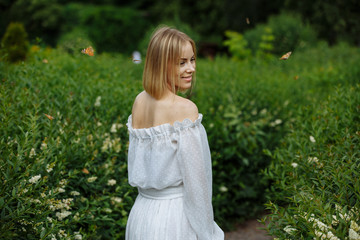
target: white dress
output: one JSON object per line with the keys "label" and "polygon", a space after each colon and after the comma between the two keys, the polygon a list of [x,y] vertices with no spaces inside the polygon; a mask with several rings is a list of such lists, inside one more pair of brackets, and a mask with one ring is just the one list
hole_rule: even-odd
{"label": "white dress", "polygon": [[126,227],[126,240],[224,240],[224,233],[214,221],[212,202],[212,181],[211,156],[205,129],[201,123],[203,115],[199,114],[198,119],[194,122],[188,119],[172,124],[164,124],[150,128],[136,129],[132,128],[132,115],[129,116],[127,125],[129,132],[128,170],[129,184],[138,188],[139,194],[131,210]]}

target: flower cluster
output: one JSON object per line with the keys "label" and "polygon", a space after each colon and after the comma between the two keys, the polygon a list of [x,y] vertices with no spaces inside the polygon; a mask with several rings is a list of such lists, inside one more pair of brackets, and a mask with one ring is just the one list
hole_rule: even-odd
{"label": "flower cluster", "polygon": [[321,163],[317,157],[308,157],[308,162],[310,163],[314,163],[317,167],[322,168],[324,165],[322,162]]}
{"label": "flower cluster", "polygon": [[91,183],[97,180],[97,177],[95,176],[91,177],[90,177],[86,180],[90,183]]}
{"label": "flower cluster", "polygon": [[108,181],[107,185],[110,186],[112,186],[116,184],[116,180],[112,179],[108,180]]}
{"label": "flower cluster", "polygon": [[360,228],[359,226],[355,221],[351,220],[351,222],[349,230],[349,239],[352,240],[360,240],[360,236],[359,231],[360,233]]}
{"label": "flower cluster", "polygon": [[270,126],[273,127],[274,127],[281,124],[282,122],[282,120],[280,119],[276,119],[275,121],[270,123]]}
{"label": "flower cluster", "polygon": [[37,175],[35,176],[34,176],[31,178],[29,180],[30,183],[35,184],[38,182],[41,177],[41,175]]}
{"label": "flower cluster", "polygon": [[314,214],[311,214],[311,216],[308,221],[312,223],[315,230],[315,234],[318,238],[323,239],[336,240],[340,240],[339,238],[334,235],[332,231],[334,229],[330,226],[327,226],[326,224],[322,222],[318,219],[314,217]]}
{"label": "flower cluster", "polygon": [[101,105],[101,96],[98,96],[96,99],[95,103],[94,104],[95,107],[100,107]]}
{"label": "flower cluster", "polygon": [[104,152],[108,150],[113,149],[116,153],[120,152],[121,148],[121,139],[119,138],[111,139],[111,137],[106,134],[107,137],[106,138],[103,142],[103,145],[101,149],[103,153]]}
{"label": "flower cluster", "polygon": [[123,126],[123,124],[115,123],[113,124],[112,125],[112,126],[110,130],[111,133],[116,133],[118,129],[122,128]]}

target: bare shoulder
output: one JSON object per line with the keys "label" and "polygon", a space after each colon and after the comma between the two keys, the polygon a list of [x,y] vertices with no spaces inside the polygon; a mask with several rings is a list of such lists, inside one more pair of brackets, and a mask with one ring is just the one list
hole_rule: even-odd
{"label": "bare shoulder", "polygon": [[132,113],[134,113],[138,107],[138,106],[142,104],[143,101],[144,103],[146,96],[147,98],[146,93],[147,92],[143,91],[139,93],[136,97],[134,101],[132,109]]}
{"label": "bare shoulder", "polygon": [[188,99],[182,98],[183,97],[178,97],[177,102],[177,108],[178,110],[176,115],[180,120],[189,119],[193,121],[197,120],[199,115],[198,108],[195,103]]}

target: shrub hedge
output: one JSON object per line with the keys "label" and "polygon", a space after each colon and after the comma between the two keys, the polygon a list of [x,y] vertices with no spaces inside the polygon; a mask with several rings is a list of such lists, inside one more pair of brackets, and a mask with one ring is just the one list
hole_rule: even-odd
{"label": "shrub hedge", "polygon": [[[70,55],[60,49],[44,49],[34,46],[27,62],[14,66],[0,62],[0,157],[0,177],[3,183],[0,187],[0,238],[49,239],[53,238],[94,239],[122,239],[129,211],[138,193],[127,184],[127,153],[128,135],[125,125],[135,96],[141,89],[142,64],[133,64],[131,59],[119,55],[95,54],[94,58],[79,53]],[[303,53],[296,53],[287,61],[254,59],[235,62],[219,57],[212,61],[199,59],[197,67],[198,72],[195,90],[189,97],[197,104],[204,117],[203,123],[207,131],[212,152],[214,185],[213,200],[216,219],[224,229],[228,229],[233,221],[255,216],[258,211],[262,211],[269,180],[260,173],[272,162],[268,152],[274,151],[297,118],[297,109],[301,106],[315,104],[331,93],[334,84],[352,85],[360,75],[357,66],[359,58],[358,50],[344,45],[333,48],[320,45],[316,48]]]}
{"label": "shrub hedge", "polygon": [[360,193],[360,153],[359,149],[360,139],[360,84],[338,87],[336,91],[318,106],[303,106],[298,111],[296,121],[290,125],[291,132],[282,142],[279,148],[270,154],[273,160],[270,166],[265,172],[267,177],[271,180],[272,184],[269,189],[271,201],[266,205],[271,212],[269,216],[270,222],[267,228],[271,235],[280,239],[360,239],[360,205],[359,201]]}
{"label": "shrub hedge", "polygon": [[9,24],[3,37],[1,43],[1,55],[0,59],[4,59],[10,62],[17,62],[23,60],[25,60],[27,55],[28,49],[28,44],[27,33],[22,23],[14,22]]}

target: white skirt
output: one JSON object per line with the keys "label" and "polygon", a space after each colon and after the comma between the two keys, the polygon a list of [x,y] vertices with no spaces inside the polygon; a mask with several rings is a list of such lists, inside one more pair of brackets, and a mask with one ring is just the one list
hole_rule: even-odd
{"label": "white skirt", "polygon": [[175,187],[170,187],[162,190],[150,189],[139,189],[139,194],[131,210],[126,227],[126,240],[197,240],[196,234],[191,227],[185,215],[183,208],[183,185]]}

